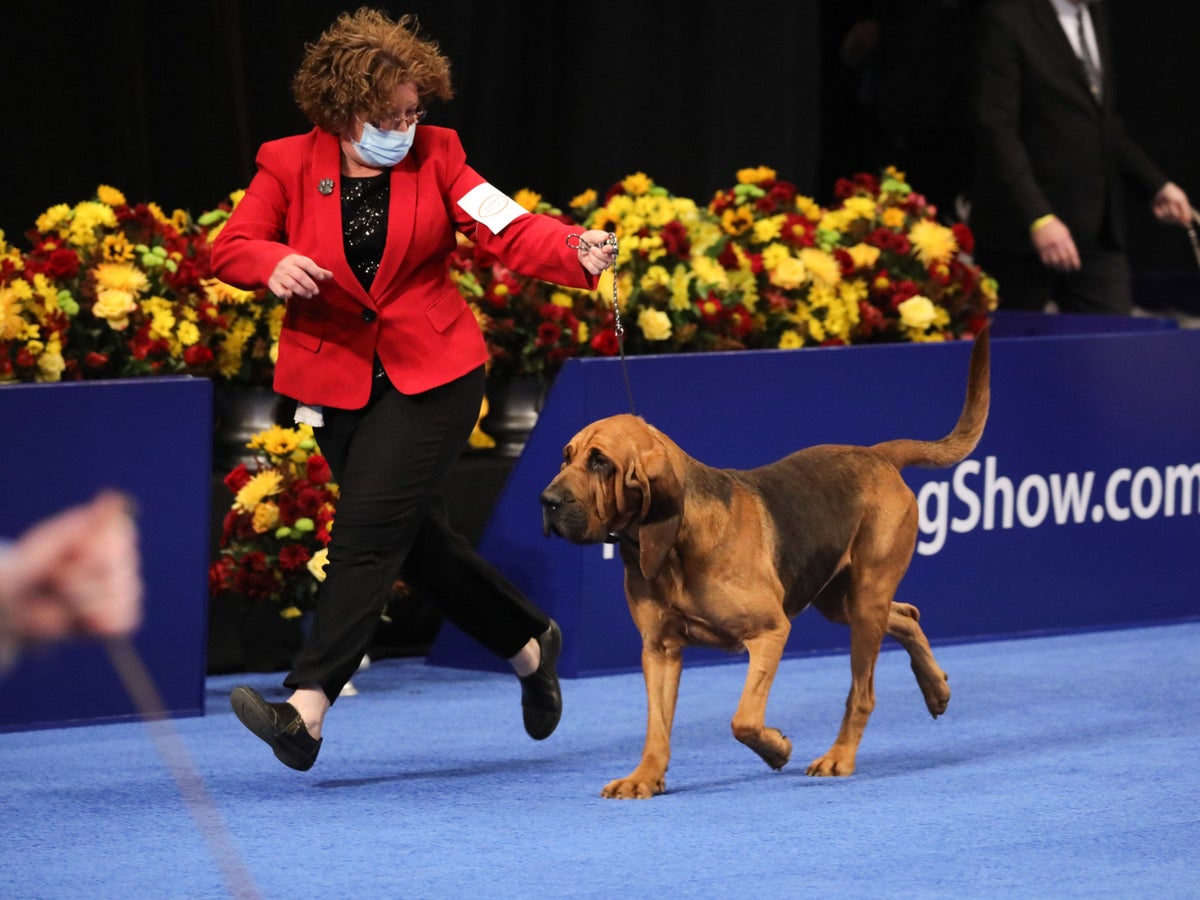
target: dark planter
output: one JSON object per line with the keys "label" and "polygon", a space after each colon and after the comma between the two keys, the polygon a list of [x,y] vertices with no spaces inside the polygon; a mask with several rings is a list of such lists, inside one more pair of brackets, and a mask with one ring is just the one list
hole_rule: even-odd
{"label": "dark planter", "polygon": [[489,377],[487,385],[488,412],[481,422],[481,428],[497,442],[492,452],[497,455],[507,457],[516,457],[520,455],[544,405],[549,385],[542,377],[531,375],[503,375]]}

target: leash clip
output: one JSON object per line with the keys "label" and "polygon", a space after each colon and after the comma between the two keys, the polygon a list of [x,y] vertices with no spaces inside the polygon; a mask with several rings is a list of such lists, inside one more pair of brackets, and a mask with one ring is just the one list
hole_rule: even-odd
{"label": "leash clip", "polygon": [[580,251],[589,251],[593,248],[611,246],[616,252],[617,248],[617,239],[615,234],[609,233],[605,240],[595,244],[590,243],[580,234],[573,233],[567,236],[566,243],[569,249]]}

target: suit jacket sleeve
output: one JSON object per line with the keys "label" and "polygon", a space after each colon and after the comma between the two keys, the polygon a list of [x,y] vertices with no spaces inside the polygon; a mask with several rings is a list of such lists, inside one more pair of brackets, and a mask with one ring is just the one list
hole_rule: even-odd
{"label": "suit jacket sleeve", "polygon": [[975,28],[974,106],[979,162],[994,190],[1005,194],[1027,224],[1053,211],[1035,176],[1034,164],[1021,134],[1021,126],[1024,68],[1025,63],[1023,49],[1003,17],[997,15],[991,5],[985,3],[978,13]]}

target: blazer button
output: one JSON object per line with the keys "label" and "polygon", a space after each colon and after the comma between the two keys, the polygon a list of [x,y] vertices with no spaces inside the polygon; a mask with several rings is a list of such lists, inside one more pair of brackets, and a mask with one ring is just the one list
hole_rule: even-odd
{"label": "blazer button", "polygon": [[369,324],[375,321],[377,317],[376,311],[369,309],[364,309],[361,314],[361,317],[364,322]]}

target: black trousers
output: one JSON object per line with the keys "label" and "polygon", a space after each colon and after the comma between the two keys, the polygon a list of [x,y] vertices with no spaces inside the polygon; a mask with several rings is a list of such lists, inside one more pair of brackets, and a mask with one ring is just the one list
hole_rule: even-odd
{"label": "black trousers", "polygon": [[1074,272],[1060,272],[1047,268],[1036,255],[1030,253],[978,252],[978,260],[985,272],[997,280],[1001,310],[1019,310],[1042,311],[1051,299],[1062,313],[1075,313],[1128,315],[1132,313],[1131,274],[1127,257],[1123,252],[1102,247],[1093,249],[1080,248],[1081,270]]}
{"label": "black trousers", "polygon": [[325,577],[319,591],[312,628],[284,683],[290,689],[316,682],[332,703],[358,667],[378,627],[392,584],[398,577],[427,597],[452,623],[500,657],[508,659],[549,626],[549,619],[499,572],[475,552],[469,541],[451,529],[440,487],[467,442],[478,416],[484,390],[483,367],[450,383],[418,395],[403,395],[381,373],[366,408],[350,411],[325,408],[325,424],[314,434],[340,488]]}

